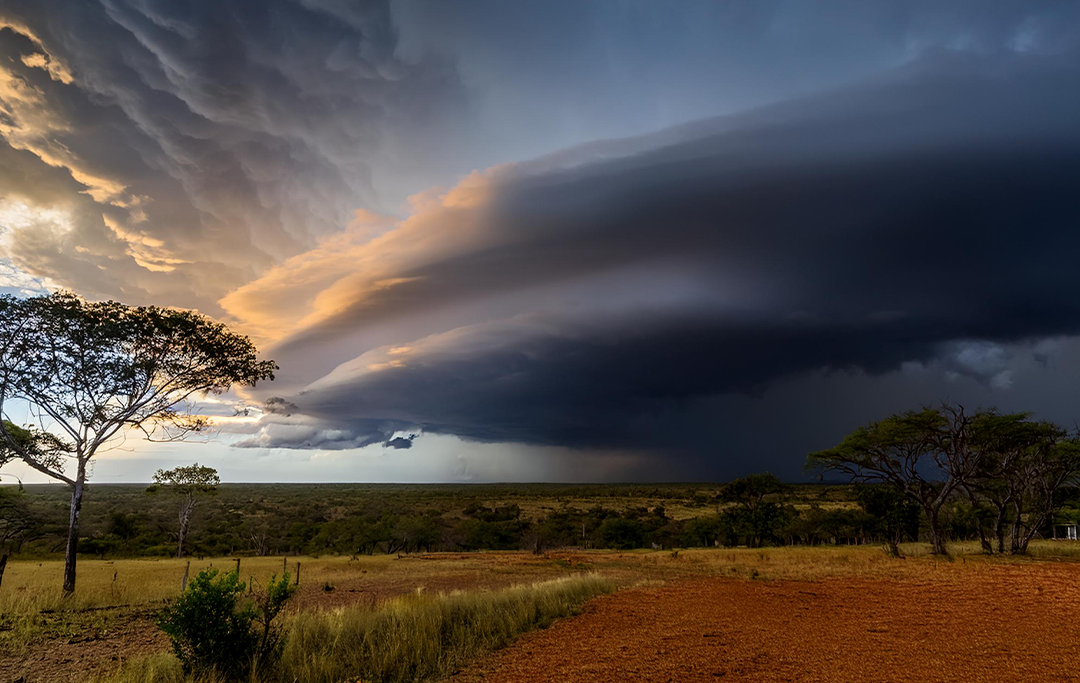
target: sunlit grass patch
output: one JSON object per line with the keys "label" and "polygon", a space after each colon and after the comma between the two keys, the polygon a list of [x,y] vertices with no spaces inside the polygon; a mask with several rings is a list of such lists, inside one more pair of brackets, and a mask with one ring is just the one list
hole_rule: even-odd
{"label": "sunlit grass patch", "polygon": [[[614,581],[594,574],[580,575],[496,590],[461,591],[431,596],[421,590],[373,606],[353,605],[326,610],[309,610],[292,615],[286,623],[287,638],[278,670],[263,675],[257,683],[302,681],[306,683],[338,683],[356,680],[391,683],[428,680],[452,673],[482,653],[505,646],[521,633],[546,626],[558,618],[572,614],[588,599],[615,589]],[[186,678],[172,655],[160,655],[133,661],[106,682],[111,683],[132,683],[146,681],[153,683],[214,683],[214,678]]]}

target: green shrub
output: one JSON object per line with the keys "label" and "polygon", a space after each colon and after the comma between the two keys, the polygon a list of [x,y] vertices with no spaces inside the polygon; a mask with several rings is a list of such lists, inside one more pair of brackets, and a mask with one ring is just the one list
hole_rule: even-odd
{"label": "green shrub", "polygon": [[215,673],[234,679],[247,677],[255,666],[259,668],[271,663],[280,650],[281,634],[274,621],[295,589],[289,586],[288,574],[272,578],[265,590],[250,598],[245,598],[246,585],[235,572],[223,574],[212,568],[196,574],[181,596],[157,614],[157,624],[169,637],[174,651],[186,673],[202,674]]}

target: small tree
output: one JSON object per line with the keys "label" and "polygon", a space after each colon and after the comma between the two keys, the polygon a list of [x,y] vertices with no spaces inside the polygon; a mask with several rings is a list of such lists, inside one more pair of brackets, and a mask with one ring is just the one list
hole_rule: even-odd
{"label": "small tree", "polygon": [[777,498],[786,490],[780,479],[769,473],[760,473],[734,480],[727,484],[721,491],[720,496],[722,501],[736,504],[738,512],[733,522],[736,528],[743,528],[749,545],[759,547],[775,535],[776,530],[782,520],[782,510],[779,504],[770,498]]}
{"label": "small tree", "polygon": [[253,385],[258,381],[274,378],[275,363],[259,359],[254,345],[246,338],[195,312],[153,307],[131,307],[112,301],[92,303],[68,292],[26,299],[0,296],[0,415],[6,416],[11,401],[29,406],[36,421],[29,441],[0,421],[0,442],[32,468],[69,485],[71,494],[63,589],[68,593],[74,591],[80,511],[92,459],[124,430],[139,429],[151,440],[177,440],[207,427],[207,419],[190,413],[188,400],[196,396],[223,392],[235,385]]}
{"label": "small tree", "polygon": [[856,497],[862,510],[873,519],[878,531],[885,540],[889,554],[900,557],[899,545],[906,535],[917,536],[919,523],[919,507],[914,501],[895,488],[885,485],[871,485],[858,488]]}
{"label": "small tree", "polygon": [[197,495],[216,492],[220,480],[216,469],[196,464],[167,470],[159,469],[153,476],[155,484],[149,490],[154,491],[163,486],[181,497],[179,509],[179,523],[177,553],[177,558],[182,557],[184,544],[192,511],[195,506]]}

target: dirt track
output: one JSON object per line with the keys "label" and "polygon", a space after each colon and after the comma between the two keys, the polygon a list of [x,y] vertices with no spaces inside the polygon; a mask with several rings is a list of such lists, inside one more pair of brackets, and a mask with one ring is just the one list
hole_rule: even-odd
{"label": "dirt track", "polygon": [[948,681],[981,682],[1080,681],[1080,564],[1043,564],[1020,566],[989,566],[936,577],[933,582],[910,580],[833,579],[817,582],[698,579],[667,586],[636,588],[594,600],[579,617],[560,621],[548,630],[532,633],[453,678],[456,683],[501,683],[659,681],[851,682]]}

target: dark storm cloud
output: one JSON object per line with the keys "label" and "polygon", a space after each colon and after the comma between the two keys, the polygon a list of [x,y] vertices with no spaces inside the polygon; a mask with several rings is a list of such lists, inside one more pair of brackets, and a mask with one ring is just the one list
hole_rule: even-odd
{"label": "dark storm cloud", "polygon": [[[723,442],[724,434],[673,438],[667,417],[718,394],[762,391],[779,379],[827,370],[882,374],[912,362],[934,364],[956,375],[1007,386],[1008,354],[999,346],[1080,332],[1074,199],[1080,186],[1080,98],[1072,86],[1078,75],[1072,55],[1048,58],[938,54],[871,84],[635,140],[597,146],[497,173],[475,206],[437,210],[469,240],[451,256],[439,250],[391,273],[378,273],[388,284],[374,289],[359,287],[356,302],[275,350],[280,363],[327,375],[291,398],[306,416],[358,436],[376,420],[476,440],[599,448],[667,448],[675,440],[701,448]],[[381,341],[380,325],[410,319],[412,336]],[[351,348],[358,357],[334,369],[340,354]],[[444,316],[449,309],[461,312],[448,332]],[[386,427],[368,432],[370,439],[386,439]],[[487,320],[468,320],[475,308],[482,308]],[[517,309],[517,315],[499,316],[500,306]],[[270,429],[260,444],[275,443]],[[418,243],[423,230],[406,233]]]}
{"label": "dark storm cloud", "polygon": [[[421,431],[492,442],[679,454],[679,461],[641,458],[665,477],[724,447],[741,448],[753,462],[780,462],[755,441],[775,404],[818,414],[768,442],[805,450],[820,446],[821,426],[873,417],[859,406],[895,409],[953,388],[1031,394],[1038,367],[1053,373],[1056,352],[1045,339],[1078,335],[1075,204],[1080,176],[1080,4],[1063,2],[805,1],[582,2],[270,0],[263,2],[132,0],[42,1],[0,5],[0,290],[65,286],[92,297],[200,308],[257,337],[283,368],[258,423],[234,421],[243,446],[339,450],[376,446],[424,451]],[[848,386],[876,398],[878,389],[904,404],[852,399]]]}

